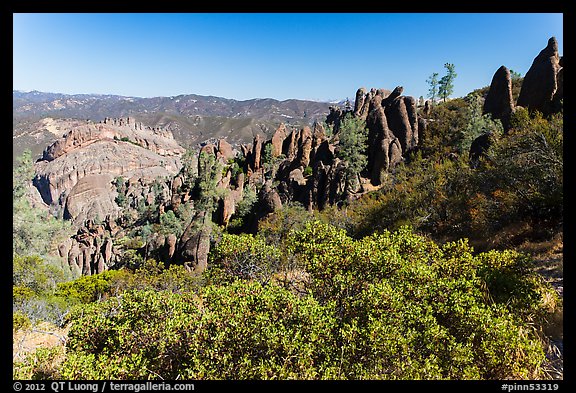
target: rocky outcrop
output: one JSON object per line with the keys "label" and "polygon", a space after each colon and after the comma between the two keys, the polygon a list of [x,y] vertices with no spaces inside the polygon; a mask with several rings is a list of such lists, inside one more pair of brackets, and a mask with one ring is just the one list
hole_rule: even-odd
{"label": "rocky outcrop", "polygon": [[385,111],[389,126],[394,135],[399,141],[402,148],[402,152],[405,153],[415,147],[418,143],[418,124],[417,117],[416,102],[413,97],[398,96],[392,100],[387,99],[383,101],[383,106],[386,101]]}
{"label": "rocky outcrop", "polygon": [[310,161],[310,155],[312,151],[312,133],[310,127],[306,126],[300,130],[298,140],[298,150],[296,162],[297,162],[297,166],[305,168],[309,165]]}
{"label": "rocky outcrop", "polygon": [[119,247],[115,246],[113,240],[119,229],[109,215],[102,224],[97,224],[91,220],[87,220],[84,225],[77,230],[76,234],[58,246],[58,253],[68,264],[73,273],[77,275],[89,275],[101,273],[116,265],[119,261],[120,252]]}
{"label": "rocky outcrop", "polygon": [[371,95],[367,93],[365,88],[363,86],[357,90],[355,102],[354,112],[354,116],[361,119],[365,120],[368,115],[369,102],[372,97]]}
{"label": "rocky outcrop", "polygon": [[[101,123],[96,123],[80,125],[66,132],[64,136],[46,149],[41,160],[35,164],[35,175],[33,183],[38,190],[44,202],[60,212],[75,223],[81,223],[87,219],[102,219],[108,215],[116,216],[120,208],[114,203],[115,191],[112,182],[116,177],[146,179],[150,181],[159,177],[170,178],[178,172],[181,166],[180,156],[185,152],[170,136],[169,132],[156,129],[149,129],[138,123],[132,123],[129,118],[124,121],[113,121],[108,119]],[[63,119],[62,128],[67,123]]]}
{"label": "rocky outcrop", "polygon": [[514,110],[514,103],[512,93],[512,82],[510,72],[505,66],[501,66],[494,75],[491,82],[490,87],[484,102],[483,113],[490,113],[494,119],[499,119],[501,120],[505,130],[509,130],[509,125],[510,117]]}
{"label": "rocky outcrop", "polygon": [[[258,191],[254,214],[246,221],[251,225],[290,202],[297,201],[309,209],[321,208],[356,198],[364,192],[368,180],[359,176],[351,179],[347,163],[338,158],[340,124],[347,114],[365,119],[368,130],[368,176],[374,185],[379,185],[388,172],[403,159],[403,155],[417,145],[422,122],[417,116],[415,99],[402,95],[402,87],[391,90],[359,88],[354,109],[332,107],[326,121],[336,134],[329,137],[322,123],[290,129],[284,124],[280,125],[268,141],[256,134],[252,144],[240,146],[245,167],[239,168],[228,165],[236,156],[235,148],[223,139],[202,144],[197,156],[186,155],[186,166],[181,165],[180,156],[185,151],[170,147],[171,142],[162,147],[160,141],[171,136],[161,130],[148,130],[128,119],[119,121],[107,119],[97,127],[70,130],[62,139],[45,151],[44,159],[36,164],[35,183],[45,202],[62,206],[66,218],[85,223],[74,238],[60,246],[61,255],[81,274],[94,274],[114,266],[122,249],[113,245],[123,236],[121,228],[133,225],[147,209],[158,209],[159,215],[171,211],[187,211],[193,214],[180,236],[164,232],[147,235],[145,246],[139,249],[143,257],[150,257],[170,263],[183,264],[189,271],[202,272],[207,267],[213,223],[226,226],[234,215],[247,187]],[[109,227],[94,225],[93,217],[107,217]],[[135,136],[142,131],[153,133],[148,142]],[[216,189],[204,193],[201,182],[215,185]],[[215,206],[215,209],[205,209],[200,206]],[[117,130],[129,129],[123,135]]]}
{"label": "rocky outcrop", "polygon": [[517,101],[517,105],[525,107],[532,111],[539,111],[546,115],[554,112],[554,102],[555,96],[558,90],[558,75],[562,68],[560,64],[560,58],[558,52],[558,44],[555,37],[551,37],[547,45],[534,60],[530,68],[524,78],[519,96]]}
{"label": "rocky outcrop", "polygon": [[554,113],[560,112],[563,108],[563,57],[560,57],[559,65],[561,67],[557,74],[557,79],[556,77],[557,85],[557,89],[554,95],[552,102],[552,108],[551,108]]}
{"label": "rocky outcrop", "polygon": [[177,253],[177,262],[182,264],[190,271],[200,273],[206,269],[208,261],[208,255],[210,248],[210,237],[212,229],[210,216],[204,211],[198,211],[181,236]]}
{"label": "rocky outcrop", "polygon": [[231,145],[224,139],[219,139],[218,141],[217,154],[217,158],[222,160],[226,162],[235,158],[235,154],[232,145]]}
{"label": "rocky outcrop", "polygon": [[285,125],[282,123],[278,128],[273,135],[271,139],[272,149],[271,153],[272,157],[276,157],[280,156],[283,152],[283,144],[286,137],[287,131]]}
{"label": "rocky outcrop", "polygon": [[417,113],[416,102],[413,97],[401,96],[403,89],[400,85],[391,92],[383,89],[378,89],[375,95],[370,99],[368,115],[366,119],[366,125],[368,129],[367,152],[367,172],[373,185],[380,185],[386,173],[401,161],[406,153],[418,146],[420,121]]}
{"label": "rocky outcrop", "polygon": [[[49,146],[44,150],[42,160],[47,161],[51,161],[74,150],[83,148],[97,141],[106,140],[115,140],[132,143],[163,156],[181,156],[185,151],[174,139],[170,131],[158,128],[146,127],[130,118],[122,119],[110,119],[106,118],[103,122],[99,123],[88,122],[82,125],[78,125],[71,129],[62,137]],[[66,129],[66,124],[59,124],[58,127]]]}
{"label": "rocky outcrop", "polygon": [[329,113],[327,116],[325,121],[328,126],[332,127],[333,133],[337,134],[340,128],[340,125],[345,116],[349,113],[353,113],[352,109],[349,110],[343,109],[338,106],[329,106]]}
{"label": "rocky outcrop", "polygon": [[116,213],[119,208],[114,199],[116,194],[114,185],[112,183],[114,177],[110,174],[96,174],[92,175],[87,175],[81,178],[72,188],[67,195],[64,206],[63,219],[74,219],[80,222],[83,222],[93,217],[105,217],[112,213]]}
{"label": "rocky outcrop", "polygon": [[263,150],[263,143],[262,139],[260,135],[256,135],[252,146],[250,158],[250,167],[252,171],[258,171],[261,167],[261,161]]}

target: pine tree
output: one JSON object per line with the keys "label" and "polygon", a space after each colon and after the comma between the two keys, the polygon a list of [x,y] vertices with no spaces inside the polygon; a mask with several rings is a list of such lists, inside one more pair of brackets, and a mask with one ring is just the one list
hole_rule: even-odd
{"label": "pine tree", "polygon": [[446,68],[447,74],[440,79],[439,84],[438,92],[440,97],[441,97],[445,103],[447,99],[453,92],[454,87],[453,82],[457,75],[455,72],[455,68],[454,64],[449,63],[445,63],[444,67]]}
{"label": "pine tree", "polygon": [[364,169],[367,163],[367,156],[363,153],[366,149],[367,135],[368,134],[365,123],[362,119],[354,118],[351,114],[347,114],[341,124],[339,134],[339,148],[337,154],[339,158],[347,162],[347,187],[352,186],[359,173]]}
{"label": "pine tree", "polygon": [[438,96],[438,73],[433,73],[426,82],[430,85],[428,96],[432,100],[432,104],[434,104],[436,100],[437,94]]}

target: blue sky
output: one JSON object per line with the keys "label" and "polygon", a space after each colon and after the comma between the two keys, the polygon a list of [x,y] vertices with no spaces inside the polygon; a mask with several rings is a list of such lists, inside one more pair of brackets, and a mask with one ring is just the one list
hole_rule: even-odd
{"label": "blue sky", "polygon": [[434,72],[444,75],[444,63],[454,63],[457,75],[453,97],[463,96],[474,89],[489,85],[494,73],[502,64],[524,75],[535,57],[546,45],[551,35],[557,38],[561,56],[563,52],[563,15],[550,13],[437,13],[295,13],[165,14],[27,13],[13,15],[13,89],[27,91],[34,90],[72,94],[89,93],[147,97],[187,94],[211,95],[240,100],[255,98],[334,100],[353,98],[358,87],[392,89],[401,84],[405,94],[417,97],[427,95],[426,79]]}

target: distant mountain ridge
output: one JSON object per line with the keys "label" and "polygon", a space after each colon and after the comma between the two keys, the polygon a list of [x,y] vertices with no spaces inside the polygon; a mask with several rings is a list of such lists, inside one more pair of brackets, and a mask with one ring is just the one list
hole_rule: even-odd
{"label": "distant mountain ridge", "polygon": [[272,98],[259,98],[242,101],[213,96],[204,96],[192,94],[164,97],[143,98],[113,95],[48,93],[35,91],[25,92],[13,90],[13,114],[15,118],[26,117],[32,115],[51,116],[60,115],[69,117],[89,118],[97,122],[107,117],[124,117],[138,113],[164,112],[188,116],[213,116],[233,118],[253,118],[259,120],[286,122],[304,120],[308,123],[325,116],[331,103],[293,99],[280,101]]}
{"label": "distant mountain ridge", "polygon": [[34,91],[26,92],[13,90],[13,152],[16,157],[23,149],[30,148],[36,155],[55,137],[54,133],[43,129],[45,123],[41,119],[50,118],[68,118],[101,121],[106,118],[132,117],[152,127],[162,127],[170,130],[178,142],[185,147],[195,146],[205,141],[225,137],[231,144],[250,143],[257,134],[268,138],[281,123],[299,127],[312,124],[316,121],[324,121],[332,103],[292,99],[280,101],[272,98],[239,100],[193,94],[164,97],[145,98],[114,95],[84,94],[66,94]]}

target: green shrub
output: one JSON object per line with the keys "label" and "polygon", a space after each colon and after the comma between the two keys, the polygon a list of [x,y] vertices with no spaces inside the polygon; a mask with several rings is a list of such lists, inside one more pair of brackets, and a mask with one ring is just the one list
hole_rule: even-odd
{"label": "green shrub", "polygon": [[333,322],[327,309],[321,307],[310,297],[300,299],[284,289],[272,285],[264,287],[257,283],[238,281],[227,287],[207,287],[199,299],[189,294],[179,295],[170,292],[144,291],[125,292],[121,297],[89,305],[71,315],[72,324],[68,342],[69,354],[61,369],[62,379],[258,379],[318,378],[331,371],[326,365],[331,358],[325,349],[330,349]]}
{"label": "green shrub", "polygon": [[210,250],[209,259],[212,280],[223,282],[230,281],[237,279],[248,279],[257,280],[263,283],[268,282],[276,271],[278,271],[281,261],[281,255],[279,249],[272,245],[270,245],[261,237],[248,234],[236,235],[224,233],[221,240]]}
{"label": "green shrub", "polygon": [[15,254],[13,257],[13,285],[21,287],[26,287],[30,289],[36,294],[51,293],[59,282],[64,282],[68,277],[62,266],[53,261],[45,259],[37,255],[21,255]]}
{"label": "green shrub", "polygon": [[64,355],[64,348],[61,346],[53,346],[55,347],[47,348],[41,347],[34,351],[27,354],[23,360],[14,362],[13,367],[13,379],[18,380],[45,380],[60,379],[59,366],[63,359]]}
{"label": "green shrub", "polygon": [[18,311],[14,311],[16,312],[13,312],[13,332],[15,332],[19,330],[26,330],[30,328],[31,326],[31,322],[29,318],[23,313]]}
{"label": "green shrub", "polygon": [[65,299],[71,304],[82,304],[96,301],[109,294],[112,288],[112,283],[115,279],[123,274],[121,271],[114,270],[110,270],[99,274],[88,276],[83,276],[73,281],[58,284],[58,287],[55,294]]}
{"label": "green shrub", "polygon": [[507,289],[514,288],[515,302],[495,294],[499,281],[487,269],[488,261],[510,261],[510,254],[495,252],[474,256],[472,248],[463,240],[439,246],[404,227],[393,233],[387,231],[357,240],[348,237],[343,230],[316,222],[307,225],[305,230],[292,234],[291,246],[311,276],[309,290],[323,304],[335,304],[337,324],[336,339],[339,349],[344,353],[341,370],[345,378],[410,379],[484,379],[533,378],[539,375],[544,357],[541,341],[523,317],[538,310],[543,313],[541,292],[526,289],[533,289],[530,277],[519,275],[511,278],[502,272],[511,282]]}

